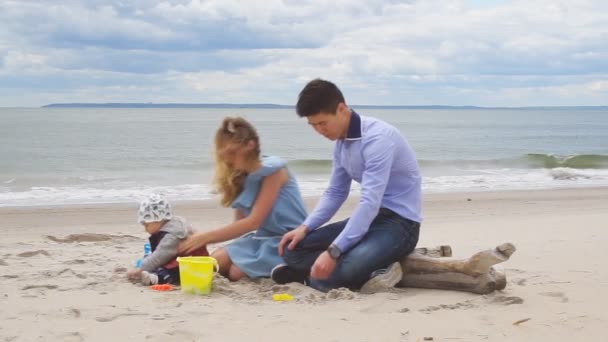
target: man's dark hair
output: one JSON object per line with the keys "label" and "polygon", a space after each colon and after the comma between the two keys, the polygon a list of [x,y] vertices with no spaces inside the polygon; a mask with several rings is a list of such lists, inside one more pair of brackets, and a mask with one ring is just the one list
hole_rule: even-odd
{"label": "man's dark hair", "polygon": [[300,92],[296,106],[296,111],[299,117],[306,117],[317,114],[321,112],[328,113],[335,113],[339,103],[346,103],[342,93],[336,85],[328,81],[320,79],[314,79],[307,84]]}

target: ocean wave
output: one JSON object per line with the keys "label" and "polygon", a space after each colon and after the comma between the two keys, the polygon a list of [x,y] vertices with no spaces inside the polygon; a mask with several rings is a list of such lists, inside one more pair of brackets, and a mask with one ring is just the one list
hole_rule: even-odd
{"label": "ocean wave", "polygon": [[522,169],[493,169],[483,173],[472,175],[448,175],[432,177],[424,177],[423,184],[423,192],[442,192],[488,190],[511,190],[544,189],[593,186],[608,186],[608,170],[601,170],[587,169],[583,170],[566,168],[560,168],[556,169],[534,169],[530,170]]}
{"label": "ocean wave", "polygon": [[571,181],[585,179],[592,179],[596,176],[578,172],[580,171],[576,170],[565,168],[555,168],[557,169],[552,169],[550,173],[554,180],[569,180]]}
{"label": "ocean wave", "polygon": [[[463,159],[441,160],[422,159],[418,161],[420,166],[423,170],[426,168],[438,169],[445,168],[454,168],[468,170],[475,169],[479,170],[486,169],[506,168],[523,169],[556,169],[560,168],[583,169],[608,169],[608,155],[594,154],[584,154],[564,156],[538,153],[530,153],[515,157],[491,159]],[[297,159],[288,161],[288,165],[296,170],[309,171],[321,171],[331,169],[332,164],[332,160],[324,159]]]}
{"label": "ocean wave", "polygon": [[287,161],[289,167],[294,170],[298,171],[313,172],[327,172],[331,170],[332,164],[332,160],[322,159],[296,159]]}
{"label": "ocean wave", "polygon": [[76,186],[58,187],[33,187],[26,191],[4,191],[0,192],[0,207],[15,206],[26,206],[80,204],[107,203],[137,203],[151,193],[161,193],[171,200],[200,200],[209,199],[214,197],[211,186],[204,184],[186,184],[174,186],[129,186],[126,184],[121,187],[108,188],[104,187],[80,187]]}
{"label": "ocean wave", "polygon": [[[543,189],[566,187],[597,186],[608,186],[608,170],[599,169],[585,169],[557,168],[555,169],[488,169],[481,173],[461,175],[450,175],[428,176],[423,177],[423,193],[465,191]],[[136,203],[150,193],[155,192],[163,193],[171,200],[206,200],[216,198],[210,184],[186,184],[171,186],[167,185],[159,186],[135,186],[131,183],[125,183],[121,186],[115,186],[111,188],[104,186],[93,187],[89,185],[81,186],[47,187],[32,187],[24,191],[16,191],[0,187],[0,207],[79,204],[104,203]],[[298,176],[298,182],[300,190],[303,196],[320,196],[327,186],[329,175],[321,175],[308,174]],[[360,186],[353,182],[351,193],[360,193]]]}
{"label": "ocean wave", "polygon": [[539,165],[545,168],[562,168],[585,169],[608,169],[608,155],[588,154],[565,156],[560,156],[541,154],[529,154],[525,157],[532,167]]}
{"label": "ocean wave", "polygon": [[448,167],[466,169],[481,169],[504,168],[543,169],[569,168],[574,169],[608,169],[608,155],[590,154],[586,154],[563,156],[548,154],[534,153],[530,153],[518,157],[480,160],[468,160],[464,159],[450,160],[419,160],[419,163],[422,168],[435,168]]}

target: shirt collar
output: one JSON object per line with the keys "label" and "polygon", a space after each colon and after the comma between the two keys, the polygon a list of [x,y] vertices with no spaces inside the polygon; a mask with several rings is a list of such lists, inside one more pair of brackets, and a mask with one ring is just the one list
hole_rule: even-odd
{"label": "shirt collar", "polygon": [[349,125],[347,133],[345,140],[357,140],[361,139],[362,135],[361,126],[361,119],[359,115],[354,111],[352,111],[351,114]]}

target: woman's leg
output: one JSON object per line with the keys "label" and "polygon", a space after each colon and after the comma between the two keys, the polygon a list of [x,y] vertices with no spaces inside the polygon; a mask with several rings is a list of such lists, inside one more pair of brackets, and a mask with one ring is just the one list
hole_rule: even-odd
{"label": "woman's leg", "polygon": [[223,247],[220,247],[215,250],[211,253],[211,257],[215,258],[217,260],[219,267],[219,273],[223,276],[227,278],[229,277],[229,272],[232,265],[232,262],[228,254]]}
{"label": "woman's leg", "polygon": [[246,274],[241,271],[236,265],[232,264],[229,271],[228,278],[231,281],[237,281],[247,276],[246,275]]}
{"label": "woman's leg", "polygon": [[228,254],[224,248],[221,247],[212,252],[211,256],[215,258],[218,262],[219,266],[219,273],[223,276],[227,278],[231,281],[237,281],[241,279],[246,276],[237,266],[233,264]]}

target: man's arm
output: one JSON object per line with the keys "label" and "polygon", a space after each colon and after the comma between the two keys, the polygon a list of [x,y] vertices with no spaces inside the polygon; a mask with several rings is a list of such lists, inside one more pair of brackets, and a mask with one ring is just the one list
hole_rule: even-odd
{"label": "man's arm", "polygon": [[370,224],[377,215],[386,189],[394,159],[395,143],[385,134],[378,134],[363,142],[362,153],[364,160],[364,167],[361,185],[361,194],[359,203],[344,229],[338,237],[334,240],[334,244],[343,253],[347,251],[355,244],[362,239],[369,229]]}
{"label": "man's arm", "polygon": [[307,218],[303,224],[309,232],[319,227],[331,219],[346,199],[348,196],[351,186],[352,179],[351,178],[341,164],[336,145],[334,149],[332,172],[328,187],[321,197],[314,210]]}

